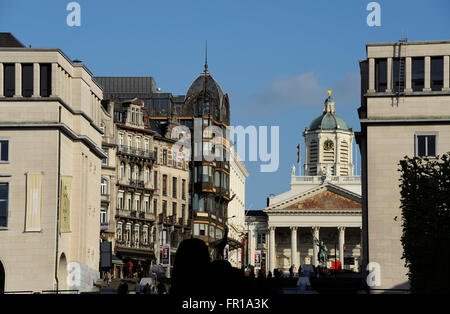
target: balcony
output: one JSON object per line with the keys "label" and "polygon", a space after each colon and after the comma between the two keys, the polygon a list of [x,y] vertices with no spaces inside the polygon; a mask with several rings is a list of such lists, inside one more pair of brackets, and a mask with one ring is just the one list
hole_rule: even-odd
{"label": "balcony", "polygon": [[129,181],[129,185],[136,188],[145,188],[145,184],[144,181],[140,180],[133,180],[133,179]]}
{"label": "balcony", "polygon": [[118,154],[122,154],[135,157],[150,159],[154,159],[153,156],[153,152],[148,151],[123,145],[119,145],[118,148]]}
{"label": "balcony", "polygon": [[110,195],[108,194],[101,194],[101,202],[104,202],[109,203],[110,201]]}
{"label": "balcony", "polygon": [[[318,184],[322,184],[323,180],[324,182],[325,177],[321,176],[293,176],[291,180],[292,180],[291,184],[301,185]],[[357,185],[361,184],[361,177],[359,176],[331,176],[330,178],[330,182],[332,183],[343,184],[357,184]]]}
{"label": "balcony", "polygon": [[130,217],[135,218],[137,218],[137,211],[131,211],[130,213]]}

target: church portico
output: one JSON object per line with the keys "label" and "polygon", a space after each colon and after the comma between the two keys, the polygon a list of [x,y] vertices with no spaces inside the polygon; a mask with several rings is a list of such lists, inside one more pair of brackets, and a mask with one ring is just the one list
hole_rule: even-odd
{"label": "church portico", "polygon": [[[359,261],[361,254],[362,201],[361,196],[361,178],[353,174],[353,131],[341,117],[336,114],[335,103],[329,90],[329,96],[325,102],[325,107],[321,116],[317,117],[305,131],[305,151],[306,155],[304,167],[305,176],[296,173],[296,167],[292,166],[290,185],[290,191],[267,198],[267,207],[263,209],[266,219],[264,223],[269,233],[266,256],[269,256],[267,271],[277,269],[287,272],[293,264],[296,272],[299,266],[310,265],[319,266],[319,246],[322,241],[326,248],[326,266],[331,269],[333,261],[339,262],[344,269],[359,271]],[[300,164],[300,144],[299,147],[298,163]]]}

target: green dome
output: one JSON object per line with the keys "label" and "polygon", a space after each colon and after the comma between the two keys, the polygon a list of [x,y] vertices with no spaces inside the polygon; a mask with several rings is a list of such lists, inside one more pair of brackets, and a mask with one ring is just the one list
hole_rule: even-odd
{"label": "green dome", "polygon": [[349,127],[345,120],[337,114],[329,112],[325,112],[320,116],[315,119],[314,119],[309,128],[309,130],[313,131],[314,130],[337,130],[335,129],[341,130],[348,131]]}
{"label": "green dome", "polygon": [[325,107],[322,115],[313,120],[313,121],[308,129],[312,131],[317,130],[340,130],[349,131],[349,126],[343,118],[336,114],[335,106],[335,102],[331,95],[332,91],[330,90],[328,91],[329,95],[325,102]]}

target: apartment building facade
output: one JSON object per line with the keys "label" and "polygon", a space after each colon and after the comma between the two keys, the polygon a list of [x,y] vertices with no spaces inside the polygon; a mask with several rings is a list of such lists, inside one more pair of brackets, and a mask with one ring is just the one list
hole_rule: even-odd
{"label": "apartment building facade", "polygon": [[1,144],[0,181],[0,264],[4,271],[4,291],[28,290],[33,291],[72,289],[90,292],[98,275],[100,227],[98,221],[100,210],[100,196],[98,189],[101,172],[101,161],[105,156],[101,148],[102,132],[100,128],[102,89],[92,78],[91,72],[82,64],[73,62],[60,49],[25,48],[10,34],[1,32],[0,37],[9,38],[0,42],[16,43],[0,47],[0,140]]}
{"label": "apartment building facade", "polygon": [[450,151],[450,100],[449,71],[450,41],[433,41],[411,42],[404,40],[398,42],[366,44],[367,58],[360,61],[361,79],[361,106],[358,110],[361,126],[361,132],[357,134],[357,140],[362,154],[363,244],[364,267],[373,262],[380,264],[381,285],[373,288],[409,288],[406,268],[402,259],[403,249],[400,241],[402,234],[402,224],[400,204],[399,171],[399,161],[406,155],[410,157],[421,156],[433,157]]}

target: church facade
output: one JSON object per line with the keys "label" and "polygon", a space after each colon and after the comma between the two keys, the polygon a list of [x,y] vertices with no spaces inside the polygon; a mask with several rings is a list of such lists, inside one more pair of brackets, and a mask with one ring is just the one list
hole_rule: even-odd
{"label": "church facade", "polygon": [[304,132],[306,147],[306,158],[304,168],[305,175],[297,174],[295,166],[292,166],[290,191],[268,198],[267,207],[260,211],[248,211],[246,217],[248,240],[249,264],[263,268],[266,272],[278,269],[286,272],[293,264],[295,268],[309,264],[319,266],[318,256],[319,248],[318,243],[323,242],[327,249],[327,268],[335,266],[354,271],[360,271],[362,214],[361,187],[360,177],[353,175],[353,161],[352,157],[354,132],[341,117],[336,114],[335,104],[330,91],[325,103],[323,114],[314,120]]}

